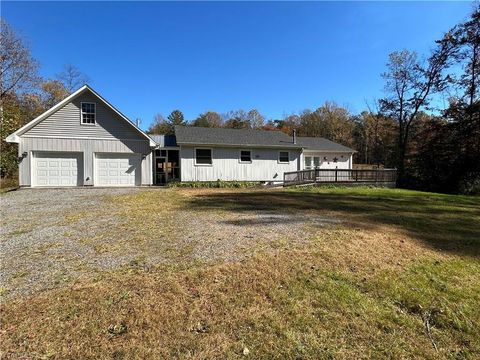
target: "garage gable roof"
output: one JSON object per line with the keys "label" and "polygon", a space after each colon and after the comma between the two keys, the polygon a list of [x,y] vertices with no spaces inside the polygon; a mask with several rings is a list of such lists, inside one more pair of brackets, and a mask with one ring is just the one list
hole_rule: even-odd
{"label": "garage gable roof", "polygon": [[13,133],[9,135],[6,139],[7,142],[15,143],[19,143],[20,136],[33,127],[49,116],[53,114],[57,111],[80,95],[88,91],[96,97],[109,108],[115,112],[119,117],[125,121],[130,125],[138,132],[149,141],[149,145],[153,147],[157,146],[156,142],[152,139],[132,122],[123,114],[101,96],[88,85],[84,85],[79,89],[57,104],[48,110]]}

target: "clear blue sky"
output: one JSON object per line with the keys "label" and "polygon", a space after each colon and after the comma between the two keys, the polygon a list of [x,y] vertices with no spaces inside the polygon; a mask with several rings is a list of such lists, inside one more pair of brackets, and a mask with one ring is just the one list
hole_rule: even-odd
{"label": "clear blue sky", "polygon": [[384,70],[388,53],[405,48],[426,54],[443,32],[467,17],[473,5],[469,2],[243,2],[168,2],[70,2],[1,2],[2,16],[27,39],[34,57],[41,62],[41,75],[49,78],[61,71],[64,64],[72,63],[89,76],[91,85],[131,119],[141,118],[143,129],[148,126],[156,113],[166,114],[177,108],[183,111],[187,119],[193,119],[201,112],[208,110],[222,111],[256,108],[268,118],[279,118],[284,114],[317,107],[327,100],[332,100],[356,113],[365,109],[365,102],[381,96],[383,85],[380,75]]}

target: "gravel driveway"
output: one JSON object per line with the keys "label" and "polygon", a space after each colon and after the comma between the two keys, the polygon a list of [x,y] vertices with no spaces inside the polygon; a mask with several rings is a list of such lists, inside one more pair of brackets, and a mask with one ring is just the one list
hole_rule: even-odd
{"label": "gravel driveway", "polygon": [[[135,188],[120,188],[118,189],[23,189],[0,195],[0,214],[1,224],[0,235],[1,239],[0,250],[1,271],[0,275],[1,291],[3,296],[13,296],[18,294],[27,295],[36,291],[57,286],[64,282],[69,282],[73,276],[79,277],[91,267],[97,267],[101,261],[105,261],[105,257],[101,256],[90,247],[77,241],[78,237],[71,234],[72,228],[64,220],[68,214],[86,211],[95,211],[102,207],[104,195],[119,195],[139,191]],[[80,224],[78,226],[87,232],[91,224]],[[109,262],[120,262],[124,259],[110,258]]]}
{"label": "gravel driveway", "polygon": [[275,251],[280,248],[303,246],[319,228],[337,224],[338,220],[314,214],[286,212],[284,207],[266,210],[253,207],[247,211],[222,205],[221,200],[218,207],[203,207],[208,201],[201,196],[210,193],[201,189],[194,192],[156,188],[120,188],[116,189],[77,188],[73,189],[23,189],[0,195],[1,238],[0,259],[1,263],[0,282],[0,298],[5,299],[21,296],[28,296],[36,292],[58,287],[69,286],[80,280],[102,277],[105,271],[137,266],[142,269],[161,264],[194,264],[224,261],[237,261],[260,252]]}

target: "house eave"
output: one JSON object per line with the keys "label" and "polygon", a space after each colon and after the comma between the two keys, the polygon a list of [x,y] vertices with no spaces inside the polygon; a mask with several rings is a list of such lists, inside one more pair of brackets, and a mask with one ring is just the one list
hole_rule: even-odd
{"label": "house eave", "polygon": [[20,142],[20,138],[17,134],[13,133],[11,134],[10,135],[6,137],[5,141],[9,143],[18,143]]}
{"label": "house eave", "polygon": [[177,142],[178,145],[195,146],[199,147],[204,146],[215,147],[219,147],[250,148],[273,148],[286,149],[284,148],[291,149],[296,149],[300,150],[303,148],[300,146],[294,146],[293,144],[287,145],[275,145],[253,144],[220,144],[210,143],[188,142]]}
{"label": "house eave", "polygon": [[315,152],[334,153],[343,153],[352,154],[358,152],[354,150],[353,149],[347,150],[329,150],[321,149],[307,148],[303,148],[305,152]]}

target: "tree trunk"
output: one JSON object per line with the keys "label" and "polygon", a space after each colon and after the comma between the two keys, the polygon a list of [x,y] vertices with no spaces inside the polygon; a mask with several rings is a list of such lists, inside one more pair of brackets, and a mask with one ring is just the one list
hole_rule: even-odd
{"label": "tree trunk", "polygon": [[398,187],[402,187],[406,184],[405,173],[405,161],[406,147],[406,143],[405,143],[402,138],[399,143],[398,149],[397,170],[397,185]]}

